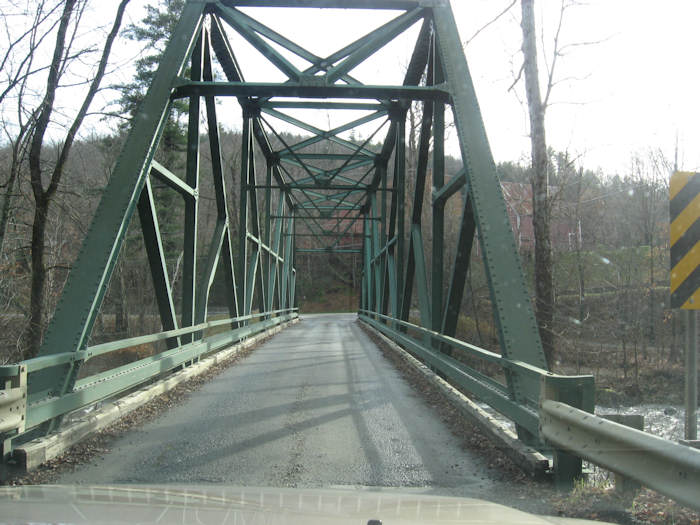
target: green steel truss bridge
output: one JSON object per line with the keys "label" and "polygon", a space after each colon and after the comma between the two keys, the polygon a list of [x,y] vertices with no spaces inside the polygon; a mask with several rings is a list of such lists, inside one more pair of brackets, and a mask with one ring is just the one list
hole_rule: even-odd
{"label": "green steel truss bridge", "polygon": [[[470,74],[448,0],[189,0],[129,133],[36,358],[0,368],[4,389],[0,393],[0,436],[5,461],[20,442],[55,432],[67,413],[125,391],[257,333],[297,318],[295,257],[299,253],[356,253],[362,262],[360,319],[418,357],[451,383],[471,393],[515,422],[521,442],[551,456],[557,478],[569,482],[581,471],[581,456],[608,465],[612,460],[584,451],[591,435],[580,429],[571,434],[576,422],[594,421],[592,376],[563,377],[548,372],[538,330]],[[163,332],[90,346],[88,342],[130,224],[137,214],[143,236]],[[265,25],[265,10],[248,8],[337,8],[393,11],[388,21],[328,56],[319,56]],[[493,353],[454,338],[476,234],[485,266],[501,353]],[[157,180],[184,199],[184,254],[180,314],[169,282],[152,181]],[[360,82],[353,74],[357,68],[412,28],[416,28],[403,80],[392,86]],[[222,99],[236,100],[240,108],[242,134],[238,202],[229,206],[219,123]],[[182,176],[154,160],[168,115],[177,100],[188,106],[186,167]],[[161,341],[167,346],[161,353],[87,377],[78,374],[89,359],[136,345]],[[231,35],[253,47],[282,80],[252,83],[239,63]],[[412,103],[419,102],[417,157],[412,192],[407,192],[407,113]],[[216,199],[200,200],[200,136],[207,131]],[[454,260],[445,262],[445,208],[450,200],[457,200],[461,215]],[[217,268],[227,287],[227,319],[208,320],[207,304]],[[197,260],[198,220],[204,207],[212,207],[217,219],[205,261]],[[463,164],[461,173],[445,174],[446,122],[454,122]],[[682,456],[687,495],[674,495],[693,504],[700,462]],[[471,359],[500,365],[506,379],[502,384],[466,364]],[[343,124],[321,128],[313,113],[331,114]],[[348,132],[364,125],[364,140],[347,139]],[[419,322],[409,322],[414,296],[417,300]],[[307,138],[292,143],[290,128]],[[431,232],[421,221],[431,213]],[[609,432],[614,437],[624,434],[619,427]],[[645,481],[658,476],[644,472]]]}

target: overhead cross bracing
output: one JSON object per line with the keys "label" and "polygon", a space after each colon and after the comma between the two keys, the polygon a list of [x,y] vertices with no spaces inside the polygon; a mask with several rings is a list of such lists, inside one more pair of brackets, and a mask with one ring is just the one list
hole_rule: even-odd
{"label": "overhead cross bracing", "polygon": [[[422,345],[467,375],[469,387],[515,420],[522,440],[541,445],[535,412],[546,362],[472,82],[448,0],[189,0],[129,133],[57,307],[37,359],[27,365],[28,421],[20,432],[46,433],[55,428],[65,413],[191,361],[234,340],[297,316],[295,255],[305,253],[355,254],[362,264],[360,318],[398,339],[420,328]],[[137,210],[163,331],[137,340],[166,342],[167,350],[133,365],[79,379],[81,366],[95,355],[138,344],[135,338],[91,346],[90,337],[131,221]],[[505,385],[453,360],[451,356],[475,235],[487,275],[501,355],[473,350],[504,367]],[[170,263],[163,248],[159,198],[163,186],[184,202],[182,276],[173,290]],[[183,168],[155,161],[166,122],[177,100],[186,104],[187,152]],[[240,153],[233,175],[223,166],[223,126],[240,130]],[[463,169],[458,173],[445,172],[446,121],[454,123]],[[229,319],[211,321],[207,311],[214,279],[223,280]],[[460,209],[453,260],[446,261],[445,209],[449,201]],[[350,19],[357,21],[356,36],[340,47],[319,50],[301,40],[329,47],[322,35],[347,27]],[[372,61],[383,53],[402,67],[399,78],[387,79]],[[217,218],[209,239],[202,240],[200,219],[207,209]],[[304,11],[321,8],[326,26],[304,25]],[[212,177],[213,198],[201,198],[203,177]],[[199,172],[203,154],[211,158],[211,173]],[[212,322],[230,331],[209,337]],[[416,310],[420,326],[411,325],[411,312]],[[408,129],[408,111],[413,108],[413,125]],[[416,158],[406,158],[410,141]],[[288,21],[286,29],[268,20]],[[209,151],[201,152],[203,135]]]}

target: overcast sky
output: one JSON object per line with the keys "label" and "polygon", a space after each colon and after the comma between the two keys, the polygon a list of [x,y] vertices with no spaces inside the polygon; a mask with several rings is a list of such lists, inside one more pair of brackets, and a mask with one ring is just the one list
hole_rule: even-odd
{"label": "overcast sky", "polygon": [[[559,83],[553,90],[546,120],[548,144],[552,147],[579,156],[582,165],[591,169],[602,168],[609,173],[624,173],[632,154],[651,148],[661,148],[669,158],[673,157],[675,137],[679,136],[680,168],[700,170],[700,103],[696,87],[700,85],[700,69],[693,51],[699,48],[697,26],[700,19],[700,3],[694,0],[588,0],[567,10],[560,38],[561,45],[595,42],[600,43],[570,47],[558,60],[555,78]],[[523,94],[522,81],[514,90],[508,91],[522,62],[521,53],[520,5],[518,1],[509,13],[483,31],[466,46],[466,54],[477,92],[492,150],[497,161],[525,161],[529,155],[528,123],[526,109],[519,99]],[[290,10],[248,9],[248,13],[318,54],[328,54],[398,14],[393,12],[299,10],[295,15]],[[417,30],[417,26],[353,72],[360,80],[373,83],[397,82],[401,79]],[[466,42],[475,32],[509,4],[511,0],[451,0],[462,41]],[[537,44],[541,47],[540,68],[543,91],[546,86],[544,57],[551,61],[553,34],[559,17],[560,0],[537,0],[537,31],[543,31]],[[232,36],[234,47],[250,80],[284,79],[272,66],[263,62],[243,41]],[[131,72],[128,64],[138,52],[137,47],[120,46],[116,58],[123,66],[119,75],[126,80]],[[133,0],[127,18],[136,22],[143,13],[144,0]],[[234,118],[227,125],[233,128],[241,126]]]}
{"label": "overcast sky", "polygon": [[[598,44],[573,48],[557,64],[559,79],[570,77],[580,78],[554,87],[552,99],[555,103],[547,112],[547,138],[551,146],[583,155],[583,163],[589,167],[601,166],[609,170],[625,170],[631,153],[658,146],[672,159],[676,133],[679,137],[679,163],[684,169],[697,170],[700,166],[700,99],[697,88],[700,84],[700,71],[694,51],[700,49],[697,30],[700,19],[700,3],[695,0],[590,0],[584,6],[571,8],[565,19],[561,34],[563,44],[604,40]],[[526,113],[513,94],[507,91],[521,62],[520,45],[520,10],[514,8],[509,15],[477,37],[466,50],[494,154],[498,160],[515,159],[529,151]],[[484,0],[453,0],[452,4],[464,41],[484,22],[487,7],[492,13],[496,7]],[[539,0],[540,16],[536,22],[547,29],[544,41],[551,48],[560,0]],[[495,2],[505,6],[508,2]]]}

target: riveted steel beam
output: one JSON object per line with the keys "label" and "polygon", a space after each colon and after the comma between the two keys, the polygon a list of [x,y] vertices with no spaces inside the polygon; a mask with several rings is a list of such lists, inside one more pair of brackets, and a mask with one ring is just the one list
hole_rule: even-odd
{"label": "riveted steel beam", "polygon": [[[130,219],[137,207],[164,331],[153,340],[166,341],[171,348],[139,369],[114,369],[97,378],[106,384],[88,395],[90,399],[137,384],[156,369],[158,359],[167,359],[167,368],[184,365],[201,354],[209,293],[218,271],[223,270],[231,328],[246,334],[254,307],[266,323],[296,304],[296,253],[362,254],[361,304],[365,315],[392,337],[425,356],[429,363],[515,416],[521,438],[540,443],[532,401],[540,393],[539,375],[530,368],[544,366],[542,349],[475,94],[448,0],[189,0],[110,181],[46,337],[40,361],[28,373],[28,416],[46,431],[56,425],[62,410],[79,405],[83,383],[75,383],[81,364],[90,357],[87,344]],[[507,385],[500,385],[439,351],[457,347],[445,338],[456,333],[474,238],[478,232],[503,356],[496,361],[504,367]],[[396,9],[394,18],[326,56],[320,56],[262,22],[244,7],[288,7]],[[171,291],[150,176],[184,199],[182,295]],[[402,85],[363,84],[351,75],[354,70],[412,26],[421,24]],[[236,225],[229,220],[226,174],[215,97],[236,97],[242,109],[241,155],[233,177],[239,187]],[[170,108],[178,98],[189,102],[185,175],[152,160]],[[247,82],[226,32],[236,32],[288,79],[283,82]],[[445,173],[445,113],[449,109],[454,117],[464,168],[458,175]],[[201,109],[205,109],[215,199],[200,199]],[[458,206],[454,195],[463,195],[459,236],[454,260],[444,262],[446,204]],[[407,161],[406,112],[416,103],[422,113],[416,163]],[[304,111],[350,111],[351,121],[327,130],[313,124]],[[427,205],[432,213],[431,252],[425,245],[422,218]],[[216,211],[206,237],[198,220],[206,205]],[[416,295],[422,328],[407,324]],[[361,127],[363,140],[347,139],[345,133]],[[225,81],[214,79],[215,60],[225,74]],[[291,140],[288,128],[294,126],[305,135]],[[410,341],[409,330],[422,333],[422,342]],[[445,267],[451,267],[449,286],[445,287]],[[178,317],[173,296],[183,303]],[[424,198],[431,175],[433,193]],[[407,196],[410,181],[415,181],[415,191]],[[209,244],[197,250],[198,239]]]}

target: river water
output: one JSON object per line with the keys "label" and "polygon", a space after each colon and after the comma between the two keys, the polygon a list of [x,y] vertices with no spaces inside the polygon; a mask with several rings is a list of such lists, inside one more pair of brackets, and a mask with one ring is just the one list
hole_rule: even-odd
{"label": "river water", "polygon": [[[685,410],[683,406],[679,406],[663,404],[643,404],[645,405],[610,407],[596,407],[595,414],[601,416],[614,414],[629,415],[644,415],[644,431],[653,435],[675,442],[684,438]],[[589,473],[588,480],[599,483],[610,483],[614,480],[611,472],[584,461],[584,470]],[[515,433],[515,427],[513,423],[484,403],[477,404],[489,414],[501,421]]]}
{"label": "river water", "polygon": [[640,415],[644,415],[644,430],[649,433],[672,441],[676,441],[684,438],[685,410],[683,406],[662,405],[654,404],[648,404],[625,407],[596,407],[595,412],[598,415],[621,414]]}

